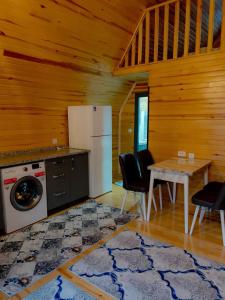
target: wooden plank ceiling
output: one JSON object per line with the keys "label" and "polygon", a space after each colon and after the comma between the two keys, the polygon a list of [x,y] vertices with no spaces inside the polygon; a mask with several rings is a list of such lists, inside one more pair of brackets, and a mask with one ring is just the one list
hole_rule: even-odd
{"label": "wooden plank ceiling", "polygon": [[124,1],[119,0],[29,0],[0,0],[0,66],[1,70],[0,79],[0,151],[11,151],[39,147],[52,146],[52,138],[57,138],[60,145],[68,143],[67,112],[67,105],[77,105],[85,103],[106,104],[113,104],[113,161],[117,159],[117,121],[120,105],[127,96],[132,82],[111,76],[112,70],[118,62],[130,38],[144,8],[155,3],[155,1],[139,0]]}

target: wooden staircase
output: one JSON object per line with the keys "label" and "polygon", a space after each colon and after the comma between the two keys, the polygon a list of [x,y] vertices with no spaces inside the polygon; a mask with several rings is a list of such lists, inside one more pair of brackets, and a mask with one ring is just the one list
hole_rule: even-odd
{"label": "wooden staircase", "polygon": [[140,19],[135,31],[116,69],[115,74],[120,72],[120,70],[130,72],[131,68],[157,63],[162,61],[175,60],[192,56],[196,56],[217,51],[225,51],[225,0],[170,0],[146,9]]}

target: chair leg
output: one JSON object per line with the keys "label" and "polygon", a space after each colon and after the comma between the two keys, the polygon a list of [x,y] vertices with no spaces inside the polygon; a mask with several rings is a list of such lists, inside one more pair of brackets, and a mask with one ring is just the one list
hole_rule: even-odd
{"label": "chair leg", "polygon": [[225,227],[224,214],[224,210],[220,210],[220,214],[221,224],[222,233],[223,241],[223,245],[225,248]]}
{"label": "chair leg", "polygon": [[137,202],[137,193],[135,192],[133,192],[133,198],[135,205]]}
{"label": "chair leg", "polygon": [[162,210],[162,186],[160,183],[158,186],[159,190],[159,194],[160,206],[160,210]]}
{"label": "chair leg", "polygon": [[174,182],[173,185],[173,202],[175,205],[176,199],[176,182]]}
{"label": "chair leg", "polygon": [[193,219],[190,232],[190,234],[191,236],[196,222],[196,221],[200,207],[201,206],[196,206],[196,207]]}
{"label": "chair leg", "polygon": [[171,203],[173,203],[173,200],[170,187],[170,183],[168,181],[167,183],[167,187],[169,196]]}
{"label": "chair leg", "polygon": [[142,219],[144,219],[145,214],[144,216],[143,204],[142,206],[143,200],[143,194],[142,192],[140,200],[138,201],[139,207],[139,211],[141,215]]}
{"label": "chair leg", "polygon": [[154,192],[152,198],[155,211],[157,212],[156,200],[155,199]]}
{"label": "chair leg", "polygon": [[126,189],[125,192],[123,199],[120,213],[122,214],[123,212],[127,197],[128,193],[128,192]]}
{"label": "chair leg", "polygon": [[145,221],[146,219],[146,197],[145,199],[146,195],[145,193],[142,193],[142,202],[143,216]]}
{"label": "chair leg", "polygon": [[201,224],[203,220],[205,213],[206,209],[203,207],[201,209],[199,220],[199,224]]}

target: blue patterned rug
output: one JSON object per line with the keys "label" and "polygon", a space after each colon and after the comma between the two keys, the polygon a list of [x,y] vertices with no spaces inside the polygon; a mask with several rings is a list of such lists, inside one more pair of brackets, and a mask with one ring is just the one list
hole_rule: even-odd
{"label": "blue patterned rug", "polygon": [[225,299],[225,266],[197,256],[186,251],[173,246],[164,244],[152,239],[131,231],[124,231],[101,247],[91,253],[68,269],[72,272],[103,290],[118,299],[162,300],[173,299],[212,300]]}
{"label": "blue patterned rug", "polygon": [[93,297],[88,294],[67,280],[62,276],[59,275],[59,276],[46,284],[39,289],[35,291],[25,298],[23,299],[26,300],[95,300],[97,299]]}

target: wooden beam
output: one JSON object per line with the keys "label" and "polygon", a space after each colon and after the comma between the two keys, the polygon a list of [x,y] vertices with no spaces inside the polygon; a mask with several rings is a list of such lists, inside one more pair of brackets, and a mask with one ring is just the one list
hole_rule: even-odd
{"label": "wooden beam", "polygon": [[195,49],[195,53],[198,54],[200,53],[201,41],[201,31],[202,15],[202,0],[197,0],[197,9],[196,26],[196,34]]}
{"label": "wooden beam", "polygon": [[164,32],[163,49],[163,60],[167,60],[168,56],[168,37],[169,21],[169,4],[166,4],[164,8]]}
{"label": "wooden beam", "polygon": [[143,41],[143,21],[142,21],[139,26],[138,35],[138,64],[141,64],[142,62],[142,57]]}
{"label": "wooden beam", "polygon": [[190,30],[190,18],[191,4],[191,0],[186,0],[186,8],[185,25],[185,30],[184,47],[184,56],[187,56],[189,51],[189,46]]}
{"label": "wooden beam", "polygon": [[150,45],[150,13],[148,10],[146,13],[146,29],[145,46],[145,64],[148,64],[149,63],[149,59]]}
{"label": "wooden beam", "polygon": [[221,49],[224,50],[225,50],[225,0],[223,0],[222,13],[222,17],[221,32]]}
{"label": "wooden beam", "polygon": [[213,46],[214,27],[215,8],[215,0],[210,0],[209,12],[209,16],[208,33],[208,37],[207,50],[208,52],[212,50]]}
{"label": "wooden beam", "polygon": [[129,80],[134,80],[138,81],[136,77],[131,78],[132,74],[134,76],[139,76],[141,73],[141,77],[137,78],[142,80],[143,80],[145,75],[145,74],[149,73],[151,77],[151,72],[163,72],[166,70],[170,70],[170,72],[173,72],[173,67],[179,65],[182,67],[186,67],[186,65],[188,65],[192,64],[193,68],[195,68],[195,64],[201,62],[202,66],[202,73],[203,71],[207,72],[207,67],[203,67],[205,63],[211,63],[212,66],[215,61],[219,62],[219,60],[224,60],[225,56],[223,51],[213,51],[209,53],[204,53],[200,55],[190,55],[186,57],[181,57],[176,60],[158,61],[154,63],[148,64],[137,65],[132,67],[126,68],[116,69],[113,71],[113,75],[118,76],[125,76],[123,77]]}
{"label": "wooden beam", "polygon": [[157,61],[158,59],[158,52],[159,36],[159,10],[158,6],[155,10],[155,20],[154,37],[154,61]]}
{"label": "wooden beam", "polygon": [[178,49],[179,33],[179,26],[180,10],[180,3],[178,0],[175,4],[175,8],[174,25],[174,35],[173,52],[173,57],[175,60],[178,56]]}

